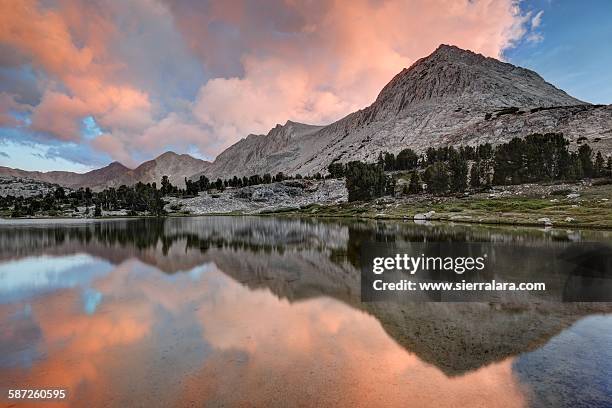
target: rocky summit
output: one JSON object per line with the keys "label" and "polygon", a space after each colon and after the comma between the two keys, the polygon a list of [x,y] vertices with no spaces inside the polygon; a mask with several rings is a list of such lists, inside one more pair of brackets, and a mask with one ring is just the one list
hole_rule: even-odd
{"label": "rocky summit", "polygon": [[251,135],[221,153],[204,174],[210,177],[225,177],[280,172],[305,175],[324,171],[332,161],[375,160],[379,153],[385,151],[397,154],[401,149],[410,148],[420,152],[431,146],[489,143],[497,144],[532,133],[561,132],[571,141],[574,148],[581,142],[588,142],[594,149],[607,153],[612,152],[612,106],[596,106],[576,99],[547,82],[536,72],[449,45],[441,45],[436,51],[403,70],[384,87],[372,105],[351,114],[327,126],[319,127],[290,122],[277,126],[266,135]]}

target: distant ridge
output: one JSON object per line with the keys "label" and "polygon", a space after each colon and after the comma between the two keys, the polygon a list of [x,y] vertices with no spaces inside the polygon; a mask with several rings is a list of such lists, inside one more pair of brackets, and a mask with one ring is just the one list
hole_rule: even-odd
{"label": "distant ridge", "polygon": [[203,171],[211,163],[185,154],[180,155],[173,152],[165,152],[154,159],[144,162],[133,170],[118,162],[113,162],[102,168],[83,173],[78,173],[59,171],[44,172],[20,170],[0,166],[0,176],[24,178],[61,185],[72,188],[89,187],[95,190],[100,190],[106,187],[118,187],[123,184],[132,185],[138,182],[159,184],[163,175],[168,175],[171,183],[175,185],[184,186],[184,178]]}

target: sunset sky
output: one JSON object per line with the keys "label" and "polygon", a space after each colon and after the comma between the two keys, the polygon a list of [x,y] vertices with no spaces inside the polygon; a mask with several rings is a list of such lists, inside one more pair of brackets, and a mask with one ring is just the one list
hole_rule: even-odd
{"label": "sunset sky", "polygon": [[452,44],[536,70],[547,80],[586,102],[612,104],[612,1],[510,0],[275,0],[259,1],[237,0],[16,0],[0,2],[0,165],[32,170],[57,170],[86,171],[116,160],[132,167],[169,149],[212,160],[219,152],[250,133],[266,133],[273,125],[291,120],[316,124],[327,124],[371,103],[379,91],[398,71],[433,51],[441,43]]}

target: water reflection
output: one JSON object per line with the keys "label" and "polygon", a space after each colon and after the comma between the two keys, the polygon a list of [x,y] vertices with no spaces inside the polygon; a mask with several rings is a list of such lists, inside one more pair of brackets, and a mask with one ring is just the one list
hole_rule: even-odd
{"label": "water reflection", "polygon": [[130,220],[81,223],[32,222],[0,227],[0,388],[48,386],[69,388],[69,405],[150,406],[228,405],[465,406],[574,405],[581,400],[610,405],[609,382],[605,375],[612,363],[609,346],[612,338],[611,306],[604,304],[361,304],[358,263],[360,243],[370,240],[509,241],[528,246],[550,245],[560,240],[610,240],[607,232],[549,232],[533,230],[411,225],[392,223],[347,223],[265,218],[212,217],[157,220]]}

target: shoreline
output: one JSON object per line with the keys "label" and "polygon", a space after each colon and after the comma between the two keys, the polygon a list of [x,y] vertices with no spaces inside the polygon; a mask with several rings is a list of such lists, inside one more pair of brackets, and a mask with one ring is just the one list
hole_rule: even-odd
{"label": "shoreline", "polygon": [[[541,184],[527,184],[492,188],[488,191],[456,196],[413,195],[387,196],[368,201],[347,202],[343,183],[335,180],[315,184],[315,191],[325,191],[323,199],[300,195],[291,198],[287,193],[287,185],[283,182],[257,187],[255,191],[266,192],[267,201],[239,197],[240,190],[228,190],[216,197],[206,192],[192,198],[167,197],[166,209],[168,213],[161,217],[247,216],[286,217],[367,220],[381,220],[423,223],[449,223],[471,225],[593,230],[612,231],[612,184],[600,185],[581,183]],[[67,222],[82,220],[87,221],[144,218],[154,218],[158,216],[145,214],[127,215],[125,210],[120,213],[104,212],[101,217],[85,216],[72,217],[68,212],[51,216],[7,217],[5,212],[0,218],[0,225],[10,225],[12,220],[55,220]]]}
{"label": "shoreline", "polygon": [[183,214],[172,213],[162,216],[145,215],[127,216],[110,216],[82,218],[68,217],[24,217],[14,218],[0,217],[0,227],[19,223],[10,221],[62,221],[89,222],[115,220],[125,220],[145,218],[190,218],[213,217],[262,217],[295,218],[361,220],[365,220],[413,222],[418,225],[453,224],[462,224],[476,226],[527,227],[541,229],[573,229],[607,231],[612,231],[612,226],[577,223],[558,223],[551,225],[535,222],[492,220],[451,219],[447,218],[434,217],[424,220],[415,220],[407,216],[375,215],[354,215],[308,214],[281,210],[261,213],[235,213]]}
{"label": "shoreline", "polygon": [[[532,222],[520,222],[489,220],[451,219],[443,218],[432,218],[425,220],[421,223],[415,222],[414,218],[397,216],[376,216],[363,215],[359,216],[349,215],[312,215],[297,213],[282,212],[268,212],[264,214],[232,214],[235,215],[274,216],[278,217],[297,218],[349,219],[364,220],[398,221],[407,222],[412,222],[418,225],[424,225],[428,222],[433,224],[436,223],[450,224],[454,223],[472,225],[518,227],[526,227],[542,229],[566,229],[570,228],[574,229],[607,231],[612,231],[612,226],[575,223],[559,223],[552,225],[546,225],[542,223]],[[229,215],[231,214],[214,214],[217,216]],[[205,215],[196,215],[199,216],[207,216]]]}

